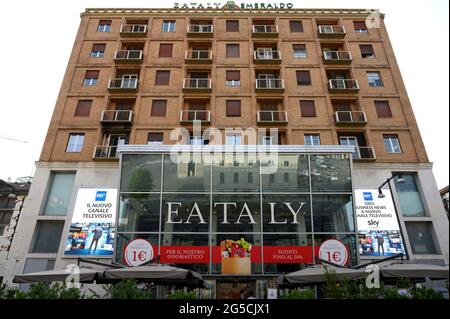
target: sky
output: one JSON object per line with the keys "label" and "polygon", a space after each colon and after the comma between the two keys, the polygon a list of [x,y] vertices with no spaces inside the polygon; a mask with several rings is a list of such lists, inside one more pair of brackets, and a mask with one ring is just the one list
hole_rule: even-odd
{"label": "sky", "polygon": [[[0,63],[3,74],[0,79],[0,179],[13,181],[19,177],[32,175],[34,171],[34,162],[38,160],[69,58],[80,20],[80,14],[86,8],[107,7],[118,7],[125,8],[172,7],[174,2],[188,3],[193,2],[227,2],[207,0],[177,1],[127,0],[67,0],[63,1],[41,0],[9,0],[1,3],[0,36],[2,42],[0,53]],[[317,0],[289,1],[263,1],[266,2],[292,2],[295,8],[362,8],[379,9],[386,15],[385,22],[430,161],[434,163],[433,170],[439,189],[449,184],[449,5],[448,0],[410,0],[406,1],[384,0]],[[10,136],[28,143],[5,139],[1,136]],[[249,3],[261,1],[246,0]]]}

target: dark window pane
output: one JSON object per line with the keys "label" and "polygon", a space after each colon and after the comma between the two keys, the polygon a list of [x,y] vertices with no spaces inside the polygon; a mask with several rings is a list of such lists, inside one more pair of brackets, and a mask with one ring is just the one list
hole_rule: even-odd
{"label": "dark window pane", "polygon": [[34,233],[33,238],[30,249],[30,253],[57,253],[58,251],[64,225],[64,222],[37,221]]}
{"label": "dark window pane", "polygon": [[302,21],[290,21],[290,31],[293,32],[303,32],[303,30]]}
{"label": "dark window pane", "polygon": [[310,73],[309,71],[296,71],[297,85],[309,85],[311,84],[311,80]]}
{"label": "dark window pane", "polygon": [[313,210],[314,232],[353,232],[355,229],[354,223],[352,199],[351,195],[313,195]]}
{"label": "dark window pane", "polygon": [[[277,166],[276,172],[273,174],[262,174],[261,176],[263,185],[262,186],[264,192],[305,192],[309,191],[309,176],[308,157],[303,155],[278,155]],[[288,183],[284,182],[284,175],[286,172],[289,176]],[[288,166],[284,165],[287,160]],[[274,178],[271,180],[270,176]]]}
{"label": "dark window pane", "polygon": [[163,190],[168,191],[185,192],[194,191],[209,192],[210,188],[210,164],[203,162],[201,155],[189,154],[185,156],[173,156],[173,158],[169,155],[164,156],[164,183]]}
{"label": "dark window pane", "polygon": [[405,222],[406,227],[408,235],[412,250],[413,254],[437,254],[437,250],[434,244],[432,233],[432,223],[428,222]]}
{"label": "dark window pane", "polygon": [[232,58],[233,57],[239,57],[240,55],[239,44],[227,44],[226,47],[226,57]]}
{"label": "dark window pane", "polygon": [[132,155],[124,154],[122,158],[122,166],[121,189],[122,192],[151,192],[160,191],[161,187],[161,171],[162,159],[161,155]]}
{"label": "dark window pane", "polygon": [[312,190],[315,191],[332,192],[330,191],[350,192],[352,191],[350,170],[350,161],[348,155],[311,155],[311,161],[310,165],[311,169],[311,176]]}
{"label": "dark window pane", "polygon": [[233,117],[233,116],[237,117],[241,116],[241,101],[239,100],[227,100],[226,103],[226,116],[228,116]]}
{"label": "dark window pane", "polygon": [[119,210],[118,229],[119,232],[124,232],[128,231],[133,232],[159,232],[160,206],[160,195],[138,194],[122,194],[121,197]]}

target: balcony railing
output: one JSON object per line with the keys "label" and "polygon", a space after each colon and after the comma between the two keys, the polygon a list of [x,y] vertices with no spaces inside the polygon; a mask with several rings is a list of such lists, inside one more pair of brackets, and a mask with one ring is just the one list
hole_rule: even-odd
{"label": "balcony railing", "polygon": [[109,80],[108,86],[108,90],[113,91],[136,91],[138,85],[138,81],[139,80],[135,79],[114,78]]}
{"label": "balcony railing", "polygon": [[208,36],[212,35],[213,31],[213,25],[188,25],[187,28],[187,33],[191,35]]}
{"label": "balcony railing", "polygon": [[350,63],[352,60],[351,53],[348,51],[324,51],[323,54],[325,63],[343,63],[341,64]]}
{"label": "balcony railing", "polygon": [[372,161],[376,160],[376,157],[375,152],[373,147],[363,146],[358,146],[360,147],[355,147],[355,151],[353,153],[353,160],[362,161]]}
{"label": "balcony railing", "polygon": [[192,122],[197,121],[206,122],[210,122],[210,111],[208,110],[183,110],[181,111],[180,112],[180,122]]}
{"label": "balcony railing", "polygon": [[278,34],[278,25],[253,25],[252,27],[252,31],[253,35],[263,35],[261,36],[273,35],[277,36]]}
{"label": "balcony railing", "polygon": [[330,79],[328,85],[329,83],[329,90],[332,91],[337,92],[358,91],[359,89],[358,81],[353,79]]}
{"label": "balcony railing", "polygon": [[263,90],[284,90],[284,80],[282,79],[256,79],[256,89]]}
{"label": "balcony railing", "polygon": [[131,124],[133,112],[130,110],[104,110],[102,113],[101,122],[105,123],[118,124]]}
{"label": "balcony railing", "polygon": [[287,117],[287,111],[269,110],[263,111],[265,110],[262,111],[258,111],[257,116],[257,122],[261,124],[268,124],[273,123],[280,124],[284,123],[285,124],[288,122]]}
{"label": "balcony railing", "polygon": [[114,56],[114,60],[117,62],[127,62],[131,63],[136,62],[141,62],[143,58],[143,51],[141,50],[117,50]]}
{"label": "balcony railing", "polygon": [[346,32],[344,27],[340,25],[322,25],[318,27],[319,36],[324,37],[344,37]]}
{"label": "balcony railing", "polygon": [[183,89],[203,90],[210,90],[211,88],[211,79],[205,78],[185,78],[183,81]]}
{"label": "balcony railing", "polygon": [[117,146],[96,146],[95,150],[94,151],[94,156],[93,154],[94,159],[117,159],[118,157],[117,150]]}
{"label": "balcony railing", "polygon": [[367,123],[367,120],[366,115],[364,111],[337,111],[336,110],[335,115],[336,124],[344,125],[347,124],[361,125]]}
{"label": "balcony railing", "polygon": [[212,61],[212,51],[210,50],[187,50],[185,54],[185,59],[187,62],[198,63],[211,63]]}
{"label": "balcony railing", "polygon": [[123,35],[128,36],[145,36],[147,32],[147,25],[139,24],[122,24],[120,29],[120,33]]}
{"label": "balcony railing", "polygon": [[268,50],[258,50],[254,51],[254,59],[255,63],[275,63],[273,62],[280,63],[281,61],[281,52],[276,50],[266,51]]}

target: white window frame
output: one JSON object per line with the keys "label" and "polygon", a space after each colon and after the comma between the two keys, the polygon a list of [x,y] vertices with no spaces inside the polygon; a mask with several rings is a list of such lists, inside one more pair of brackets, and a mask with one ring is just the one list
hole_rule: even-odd
{"label": "white window frame", "polygon": [[[304,50],[299,49],[295,49],[294,47],[293,51],[293,56],[294,58],[303,59],[307,59],[307,51],[306,46]],[[299,52],[302,52],[302,55],[298,55]]]}
{"label": "white window frame", "polygon": [[240,80],[226,80],[226,86],[240,86]]}
{"label": "white window frame", "polygon": [[98,81],[98,78],[85,78],[83,84],[83,86],[96,86]]}
{"label": "white window frame", "polygon": [[104,58],[104,55],[105,51],[91,51],[90,57],[99,58]]}
{"label": "white window frame", "polygon": [[312,146],[317,145],[321,145],[320,136],[319,134],[306,134],[305,133],[304,138],[305,145]]}
{"label": "white window frame", "polygon": [[[400,154],[403,152],[402,151],[400,143],[398,136],[394,137],[390,136],[389,137],[383,136],[384,146],[385,146],[385,150],[387,153],[396,154]],[[388,142],[388,145],[385,143]]]}
{"label": "white window frame", "polygon": [[97,28],[97,32],[103,32],[101,33],[107,32],[111,32],[111,24],[100,24],[100,22]]}
{"label": "white window frame", "polygon": [[[381,78],[381,73],[379,72],[367,72],[367,76],[369,87],[383,87],[383,82]],[[377,77],[375,80],[374,75],[377,75]],[[376,83],[379,82],[379,85]]]}
{"label": "white window frame", "polygon": [[[66,152],[69,153],[79,153],[81,152],[83,147],[85,134],[83,133],[72,133],[70,134],[69,135],[69,139],[66,148]],[[74,142],[72,143],[71,144],[72,138],[74,138]],[[80,141],[81,139],[81,143]]]}
{"label": "white window frame", "polygon": [[[162,32],[167,33],[175,32],[176,25],[176,21],[172,20],[163,20],[162,27]],[[166,28],[164,27],[167,26]]]}
{"label": "white window frame", "polygon": [[227,145],[242,145],[242,135],[240,134],[226,134],[226,138],[225,143]]}

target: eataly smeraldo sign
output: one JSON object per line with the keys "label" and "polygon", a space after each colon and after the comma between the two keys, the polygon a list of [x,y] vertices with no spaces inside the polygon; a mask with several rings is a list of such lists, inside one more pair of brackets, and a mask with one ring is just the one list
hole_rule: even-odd
{"label": "eataly smeraldo sign", "polygon": [[177,9],[221,9],[225,7],[230,10],[239,9],[260,9],[264,10],[277,9],[293,9],[293,3],[262,3],[258,2],[252,3],[242,3],[238,5],[233,1],[228,1],[225,4],[217,2],[198,3],[194,2],[184,3],[180,3],[178,2],[174,3],[174,8]]}
{"label": "eataly smeraldo sign", "polygon": [[[216,208],[222,208],[223,216],[220,224],[256,224],[255,218],[248,205],[246,202],[240,204],[233,202],[217,202],[212,205]],[[166,202],[167,208],[167,224],[207,224],[199,206],[195,201],[191,208],[186,211],[190,213],[187,218],[183,219],[179,217],[179,211],[182,207],[182,202]],[[300,202],[296,203],[288,202],[283,202],[281,206],[285,206],[292,216],[289,218],[277,219],[275,208],[277,202],[268,202],[270,209],[270,220],[269,224],[298,224],[298,219],[306,214],[302,209],[307,202]],[[234,218],[230,216],[234,213],[231,211],[236,211],[240,214],[234,214]]]}

